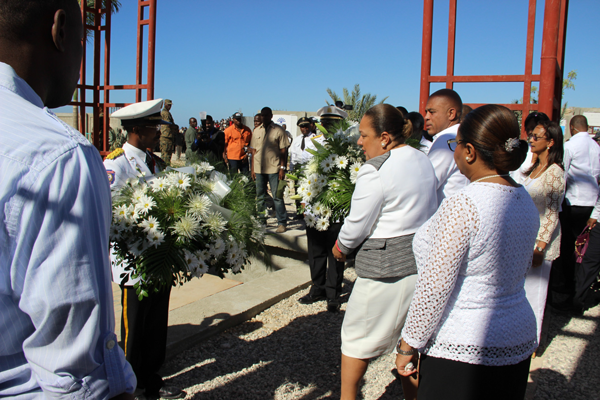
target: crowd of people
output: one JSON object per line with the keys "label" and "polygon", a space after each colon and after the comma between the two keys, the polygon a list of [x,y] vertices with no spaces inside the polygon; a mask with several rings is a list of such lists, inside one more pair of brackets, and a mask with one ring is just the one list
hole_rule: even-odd
{"label": "crowd of people", "polygon": [[[313,286],[299,301],[304,305],[327,300],[327,311],[338,312],[344,263],[352,256],[357,277],[341,327],[341,399],[355,399],[370,359],[392,351],[407,399],[523,399],[531,360],[539,345],[546,303],[563,312],[580,313],[598,302],[591,288],[600,270],[600,206],[598,179],[600,175],[600,147],[589,137],[586,117],[579,115],[570,119],[571,138],[565,143],[561,128],[541,112],[532,113],[523,121],[528,140],[521,140],[521,129],[513,112],[502,105],[486,105],[470,110],[454,90],[442,89],[429,96],[425,116],[383,103],[367,110],[358,127],[366,162],[359,170],[348,217],[332,223],[326,232],[307,229],[309,264]],[[201,153],[226,163],[231,172],[247,173],[256,183],[257,210],[265,217],[269,186],[277,218],[276,233],[285,233],[288,219],[283,196],[286,170],[308,162],[319,139],[313,119],[299,118],[300,135],[291,141],[284,128],[273,122],[269,106],[254,116],[254,128],[244,126],[240,112],[217,124],[209,114],[200,124],[192,117],[185,131],[176,125],[171,114],[172,101],[159,99],[135,104],[114,112],[127,132],[127,141],[102,161],[97,151],[80,133],[63,123],[49,109],[69,103],[77,82],[82,53],[81,10],[76,1],[49,1],[38,7],[24,7],[21,1],[0,0],[0,108],[9,118],[1,118],[0,181],[0,327],[0,397],[28,398],[63,397],[130,399],[135,396],[180,398],[186,395],[181,388],[166,386],[159,372],[165,357],[169,291],[153,293],[140,301],[131,282],[122,285],[122,342],[118,345],[115,333],[108,234],[111,218],[111,192],[141,172],[148,176],[164,171],[174,155]],[[341,109],[330,107],[318,113],[326,130],[348,115]],[[588,249],[575,264],[575,239],[589,231]],[[113,262],[112,280],[118,283],[126,261]],[[46,68],[39,70],[38,59],[44,59]],[[159,146],[162,158],[152,153]],[[409,138],[420,144],[408,146]]]}

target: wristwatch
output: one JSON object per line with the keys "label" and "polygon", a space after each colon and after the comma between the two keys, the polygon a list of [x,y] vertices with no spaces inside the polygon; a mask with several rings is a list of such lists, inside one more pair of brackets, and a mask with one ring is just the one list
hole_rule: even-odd
{"label": "wristwatch", "polygon": [[545,249],[538,246],[536,246],[535,249],[536,250],[539,252],[543,252],[542,253],[546,250]]}
{"label": "wristwatch", "polygon": [[286,167],[284,166],[279,166],[279,170],[280,169],[285,171],[286,169]]}

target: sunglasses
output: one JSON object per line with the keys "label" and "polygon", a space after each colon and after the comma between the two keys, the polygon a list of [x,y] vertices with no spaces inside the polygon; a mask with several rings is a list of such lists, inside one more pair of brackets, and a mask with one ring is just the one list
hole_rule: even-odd
{"label": "sunglasses", "polygon": [[466,141],[454,139],[451,139],[447,141],[448,147],[449,145],[450,150],[454,152],[460,143],[466,143]]}

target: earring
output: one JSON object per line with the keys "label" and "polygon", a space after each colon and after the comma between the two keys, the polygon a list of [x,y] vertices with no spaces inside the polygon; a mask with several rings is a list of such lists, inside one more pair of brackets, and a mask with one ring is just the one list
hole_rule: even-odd
{"label": "earring", "polygon": [[468,157],[466,157],[466,161],[470,161],[470,158]]}
{"label": "earring", "polygon": [[382,141],[381,146],[384,147],[385,145],[384,141],[383,143]]}

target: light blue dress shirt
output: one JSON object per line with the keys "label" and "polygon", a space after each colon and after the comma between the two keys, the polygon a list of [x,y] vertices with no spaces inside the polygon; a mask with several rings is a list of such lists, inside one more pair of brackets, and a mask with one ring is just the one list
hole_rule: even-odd
{"label": "light blue dress shirt", "polygon": [[9,65],[0,62],[0,397],[10,396],[22,399],[45,398],[109,398],[126,391],[132,393],[136,386],[136,379],[119,346],[114,331],[114,315],[108,249],[108,234],[111,218],[111,198],[105,170],[98,152],[82,135],[61,121],[43,105],[40,98],[25,81],[18,77]]}

